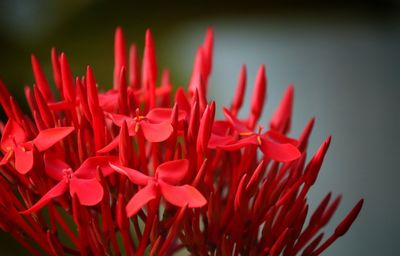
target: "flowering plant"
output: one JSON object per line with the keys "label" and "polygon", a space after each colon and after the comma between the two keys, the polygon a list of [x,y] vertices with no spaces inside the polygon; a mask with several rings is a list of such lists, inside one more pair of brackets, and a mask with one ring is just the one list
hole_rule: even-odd
{"label": "flowering plant", "polygon": [[84,77],[73,77],[65,53],[58,54],[54,48],[51,55],[54,81],[59,93],[59,101],[54,95],[36,57],[32,54],[32,64],[36,85],[24,89],[32,116],[25,115],[0,80],[0,103],[9,120],[1,124],[0,199],[0,228],[9,233],[33,255],[47,254],[52,255],[170,255],[184,248],[193,255],[318,255],[348,230],[364,204],[362,198],[325,241],[321,230],[331,218],[339,204],[341,196],[331,199],[331,193],[327,194],[306,222],[309,207],[305,196],[316,180],[331,139],[327,138],[307,164],[306,157],[307,144],[315,121],[310,120],[298,138],[288,138],[293,104],[293,87],[289,85],[266,130],[258,124],[264,105],[267,83],[264,65],[260,67],[254,87],[249,115],[243,119],[237,116],[243,102],[246,83],[246,66],[241,67],[237,88],[231,106],[222,108],[226,118],[215,120],[216,103],[207,99],[208,83],[212,67],[213,31],[208,29],[204,43],[198,49],[188,90],[179,87],[174,95],[168,71],[163,70],[159,87],[155,50],[151,32],[147,30],[142,66],[135,45],[130,46],[128,59],[122,30],[118,28],[115,35],[115,56],[113,88],[105,92],[99,92],[92,69],[88,66]]}

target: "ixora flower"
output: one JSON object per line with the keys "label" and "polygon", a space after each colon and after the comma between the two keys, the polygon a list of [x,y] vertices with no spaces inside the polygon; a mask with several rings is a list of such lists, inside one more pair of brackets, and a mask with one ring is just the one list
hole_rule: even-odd
{"label": "ixora flower", "polygon": [[171,255],[181,250],[194,255],[320,255],[337,239],[345,234],[359,214],[363,204],[362,198],[337,227],[333,233],[325,239],[322,230],[334,214],[341,200],[340,196],[333,199],[331,192],[326,195],[313,213],[309,213],[307,194],[316,181],[332,137],[327,138],[309,161],[306,156],[308,142],[315,121],[312,117],[298,137],[289,136],[293,106],[294,86],[289,86],[268,125],[258,123],[265,103],[267,82],[264,65],[258,71],[248,115],[239,116],[244,97],[247,75],[245,65],[241,68],[237,88],[230,107],[222,107],[225,118],[215,119],[216,103],[208,100],[207,94],[212,66],[213,30],[209,28],[205,40],[198,49],[188,90],[179,87],[174,94],[168,71],[164,69],[160,78],[151,30],[146,31],[144,54],[141,66],[137,47],[133,44],[129,46],[129,55],[121,28],[117,28],[115,35],[113,87],[105,92],[99,91],[92,68],[87,66],[85,76],[73,76],[66,55],[53,49],[51,53],[54,85],[58,90],[58,95],[53,95],[50,85],[36,57],[32,55],[33,72],[36,82],[32,89],[26,86],[25,93],[32,115],[25,115],[0,80],[0,103],[9,120],[0,124],[1,139],[0,162],[0,228],[11,235],[33,255]]}

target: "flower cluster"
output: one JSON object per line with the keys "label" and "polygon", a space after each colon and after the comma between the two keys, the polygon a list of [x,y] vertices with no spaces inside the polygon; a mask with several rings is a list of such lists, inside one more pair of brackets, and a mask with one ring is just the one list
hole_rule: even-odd
{"label": "flower cluster", "polygon": [[159,80],[154,46],[151,31],[146,32],[144,53],[141,64],[136,45],[131,44],[128,55],[122,30],[118,28],[115,35],[115,55],[113,88],[105,92],[99,91],[92,69],[87,67],[85,76],[73,77],[65,53],[58,54],[54,48],[51,54],[54,82],[59,94],[55,97],[36,57],[32,54],[32,64],[36,85],[24,89],[31,112],[30,116],[24,114],[17,103],[0,80],[0,103],[9,120],[0,124],[1,137],[0,186],[0,228],[14,236],[32,255],[122,255],[170,255],[184,248],[194,255],[318,255],[348,230],[360,211],[363,201],[359,201],[329,237],[324,242],[321,230],[331,218],[339,204],[341,197],[331,198],[331,193],[327,194],[314,212],[310,215],[306,196],[317,177],[330,142],[329,136],[307,163],[306,158],[307,145],[314,123],[312,118],[298,138],[288,138],[293,104],[293,86],[288,87],[267,128],[258,125],[265,101],[267,82],[264,65],[259,68],[252,96],[250,112],[245,119],[238,116],[243,102],[246,85],[246,66],[242,67],[234,97],[230,107],[222,108],[225,118],[215,120],[216,103],[207,99],[208,82],[212,68],[213,32],[210,28],[196,55],[192,76],[187,91],[179,87],[174,94],[167,69],[163,71]]}

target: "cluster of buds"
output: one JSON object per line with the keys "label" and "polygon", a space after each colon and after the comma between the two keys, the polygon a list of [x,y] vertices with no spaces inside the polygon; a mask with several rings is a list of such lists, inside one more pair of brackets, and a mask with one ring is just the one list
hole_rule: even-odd
{"label": "cluster of buds", "polygon": [[115,36],[115,55],[113,88],[105,92],[99,92],[92,68],[87,67],[85,76],[74,78],[64,52],[60,54],[53,48],[51,55],[54,82],[59,94],[55,97],[36,57],[32,55],[32,65],[36,84],[24,90],[31,112],[30,116],[24,114],[17,103],[0,80],[0,103],[9,120],[0,124],[1,137],[0,186],[0,228],[11,235],[33,255],[170,255],[183,249],[194,255],[318,255],[349,229],[364,203],[361,199],[326,240],[321,230],[331,218],[340,203],[340,196],[331,200],[331,193],[327,194],[314,212],[310,215],[306,196],[317,177],[330,142],[329,136],[307,163],[306,158],[307,145],[315,120],[310,120],[298,138],[288,138],[293,105],[293,87],[289,85],[266,130],[258,124],[265,103],[267,82],[264,65],[259,68],[252,96],[250,112],[245,119],[238,116],[243,102],[246,85],[246,66],[241,68],[236,91],[231,106],[222,108],[225,118],[215,120],[216,103],[207,99],[208,83],[212,66],[213,32],[210,28],[196,55],[192,76],[187,91],[179,87],[175,93],[166,69],[159,80],[152,33],[146,32],[144,54],[141,63],[136,45],[132,44],[127,52],[122,30],[117,28]]}

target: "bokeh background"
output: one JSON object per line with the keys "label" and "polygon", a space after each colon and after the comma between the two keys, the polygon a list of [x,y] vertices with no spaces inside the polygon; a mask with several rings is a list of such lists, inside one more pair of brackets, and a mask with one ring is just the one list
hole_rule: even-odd
{"label": "bokeh background", "polygon": [[[249,85],[252,85],[259,65],[266,63],[269,84],[268,95],[268,105],[263,120],[265,124],[289,83],[294,83],[296,92],[295,100],[294,123],[291,135],[297,136],[311,116],[315,116],[317,121],[311,143],[310,152],[314,152],[327,135],[333,134],[333,142],[318,180],[309,198],[312,210],[326,193],[343,194],[342,205],[326,230],[330,233],[361,196],[365,198],[364,208],[356,222],[346,236],[338,240],[324,255],[399,255],[400,227],[400,170],[398,162],[400,137],[399,133],[400,123],[400,3],[394,0],[380,1],[327,1],[243,1],[238,2],[194,1],[185,4],[148,2],[128,3],[101,1],[54,1],[0,0],[0,78],[4,81],[21,104],[25,104],[22,87],[33,83],[33,77],[30,67],[30,54],[34,52],[40,60],[47,75],[51,78],[50,49],[54,46],[68,55],[74,75],[83,75],[87,64],[93,67],[98,83],[104,88],[109,87],[112,81],[113,59],[113,33],[117,25],[123,26],[127,41],[135,41],[142,50],[145,29],[150,27],[154,34],[159,67],[169,67],[174,85],[187,85],[196,49],[202,41],[208,25],[214,27],[216,36],[214,65],[210,89],[210,93],[220,107],[230,103],[240,67],[243,63],[248,65]],[[0,255],[23,255],[27,254],[6,234],[0,231]],[[241,114],[248,113],[250,87],[246,96],[247,102]]]}

